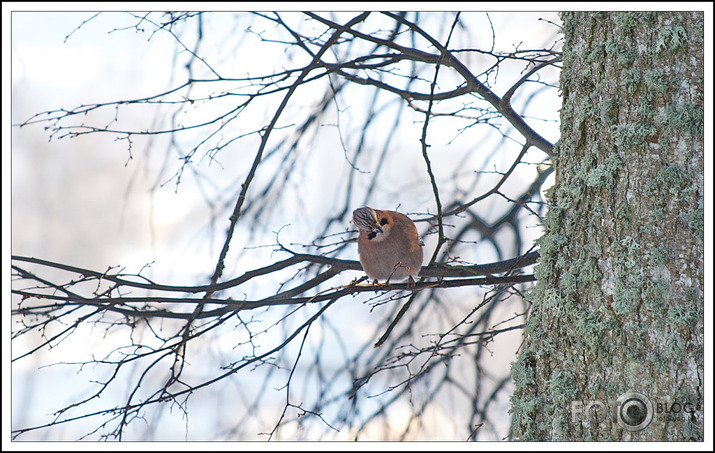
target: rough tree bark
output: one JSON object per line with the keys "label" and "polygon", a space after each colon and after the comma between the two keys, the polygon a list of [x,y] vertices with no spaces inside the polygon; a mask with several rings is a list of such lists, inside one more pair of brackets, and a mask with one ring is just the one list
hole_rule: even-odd
{"label": "rough tree bark", "polygon": [[704,15],[700,12],[563,13],[565,44],[561,87],[563,95],[561,138],[555,153],[556,185],[549,191],[550,209],[546,220],[537,275],[539,282],[531,296],[533,305],[522,353],[512,369],[517,388],[512,399],[513,437],[522,440],[703,440],[703,294],[704,211],[703,206],[703,59]]}

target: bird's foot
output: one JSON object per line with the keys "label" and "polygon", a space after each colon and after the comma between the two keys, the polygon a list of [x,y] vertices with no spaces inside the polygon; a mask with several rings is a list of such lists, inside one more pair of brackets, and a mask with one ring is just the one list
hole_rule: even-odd
{"label": "bird's foot", "polygon": [[375,292],[377,293],[380,285],[377,279],[376,278],[373,282],[373,287]]}

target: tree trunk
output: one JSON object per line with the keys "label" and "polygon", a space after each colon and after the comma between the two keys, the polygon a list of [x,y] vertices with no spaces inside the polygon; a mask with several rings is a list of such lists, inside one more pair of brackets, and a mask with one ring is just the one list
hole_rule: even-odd
{"label": "tree trunk", "polygon": [[532,308],[522,352],[512,371],[516,389],[512,399],[513,437],[520,440],[614,440],[673,441],[703,440],[704,207],[703,202],[703,59],[704,16],[702,12],[610,13],[563,13],[565,43],[561,86],[563,97],[561,136],[555,155],[557,182],[549,192],[550,207],[540,245],[541,260],[536,272],[539,281],[531,295]]}

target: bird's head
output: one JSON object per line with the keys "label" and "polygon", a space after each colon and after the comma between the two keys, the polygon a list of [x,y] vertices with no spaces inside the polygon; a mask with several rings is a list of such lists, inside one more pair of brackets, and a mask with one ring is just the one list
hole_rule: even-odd
{"label": "bird's head", "polygon": [[373,239],[380,238],[387,233],[390,227],[388,218],[379,214],[383,211],[377,211],[369,207],[361,207],[353,211],[353,222],[358,229],[366,233],[369,239]]}

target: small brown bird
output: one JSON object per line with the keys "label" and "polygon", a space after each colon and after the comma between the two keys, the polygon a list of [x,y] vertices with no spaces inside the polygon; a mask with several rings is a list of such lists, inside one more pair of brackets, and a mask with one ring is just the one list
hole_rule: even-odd
{"label": "small brown bird", "polygon": [[405,215],[395,211],[375,210],[369,207],[361,207],[353,211],[353,222],[359,230],[358,245],[358,250],[362,267],[368,277],[376,282],[381,279],[388,282],[392,279],[401,280],[408,277],[408,286],[413,287],[415,283],[413,277],[418,275],[421,269],[423,257],[422,247],[415,224]]}

